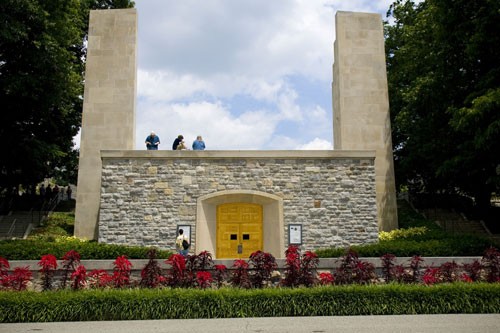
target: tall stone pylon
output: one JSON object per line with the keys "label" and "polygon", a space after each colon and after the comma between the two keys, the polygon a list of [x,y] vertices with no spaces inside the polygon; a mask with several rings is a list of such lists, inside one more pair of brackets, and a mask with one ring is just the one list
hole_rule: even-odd
{"label": "tall stone pylon", "polygon": [[90,12],[88,44],[86,64],[85,81],[77,193],[75,217],[75,236],[80,238],[97,239],[101,184],[101,150],[133,150],[135,143],[135,117],[137,76],[137,9],[115,9],[113,10],[94,10]]}
{"label": "tall stone pylon", "polygon": [[335,18],[336,39],[334,46],[333,87],[332,99],[333,103],[334,149],[345,150],[376,150],[375,166],[378,219],[379,230],[388,231],[398,228],[396,195],[388,95],[387,79],[382,20],[380,14],[346,12],[338,11]]}

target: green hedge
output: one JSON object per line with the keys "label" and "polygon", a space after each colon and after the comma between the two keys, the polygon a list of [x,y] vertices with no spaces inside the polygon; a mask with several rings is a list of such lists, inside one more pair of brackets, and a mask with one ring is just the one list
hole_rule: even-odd
{"label": "green hedge", "polygon": [[[124,255],[131,259],[143,259],[147,258],[148,247],[133,247],[98,243],[94,241],[83,241],[73,238],[69,238],[55,242],[38,240],[8,240],[0,241],[0,256],[9,260],[39,260],[44,254],[52,254],[60,260],[68,250],[75,250],[81,255],[81,259],[115,259],[119,256]],[[158,251],[158,258],[163,259],[167,259],[172,252],[168,251]]]}
{"label": "green hedge", "polygon": [[[498,244],[488,239],[471,236],[458,236],[439,239],[419,240],[399,240],[381,241],[375,244],[352,246],[351,249],[355,250],[360,257],[379,257],[385,254],[390,253],[399,257],[405,256],[410,257],[414,255],[427,256],[427,257],[436,256],[450,257],[457,256],[482,256],[485,250],[491,247],[498,247]],[[329,249],[320,249],[315,251],[319,258],[323,258],[342,257],[345,253],[345,248],[333,248]]]}
{"label": "green hedge", "polygon": [[455,283],[431,286],[413,285],[379,285],[361,286],[357,285],[308,288],[248,290],[234,289],[206,290],[184,289],[91,290],[74,292],[68,291],[46,292],[0,292],[0,322],[31,322],[121,320],[174,319],[257,317],[375,315],[471,313],[500,313],[500,284],[473,284]]}

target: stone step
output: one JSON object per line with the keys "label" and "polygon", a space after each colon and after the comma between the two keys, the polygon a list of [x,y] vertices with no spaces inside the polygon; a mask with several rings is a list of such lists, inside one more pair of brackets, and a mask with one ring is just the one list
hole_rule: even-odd
{"label": "stone step", "polygon": [[446,231],[452,232],[465,233],[489,236],[489,232],[484,228],[483,224],[479,221],[472,220],[468,220],[462,215],[452,210],[437,208],[439,209],[422,209],[421,211],[426,218],[435,222]]}

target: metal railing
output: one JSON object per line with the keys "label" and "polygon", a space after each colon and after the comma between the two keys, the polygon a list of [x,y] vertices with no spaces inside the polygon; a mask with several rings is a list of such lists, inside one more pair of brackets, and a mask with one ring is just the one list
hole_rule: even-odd
{"label": "metal railing", "polygon": [[15,229],[15,226],[17,219],[14,219],[7,233],[7,238],[12,238],[12,235]]}

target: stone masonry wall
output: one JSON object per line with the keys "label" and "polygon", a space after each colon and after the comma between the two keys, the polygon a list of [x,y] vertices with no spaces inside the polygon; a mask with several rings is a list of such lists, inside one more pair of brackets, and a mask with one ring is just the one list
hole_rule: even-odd
{"label": "stone masonry wall", "polygon": [[283,199],[285,245],[288,246],[288,224],[302,224],[303,250],[376,242],[378,238],[374,160],[367,158],[272,158],[264,157],[205,158],[172,156],[159,158],[103,158],[101,197],[99,225],[99,241],[105,243],[150,246],[173,250],[177,224],[191,224],[192,242],[195,238],[197,197],[223,190],[251,190],[277,195]]}

